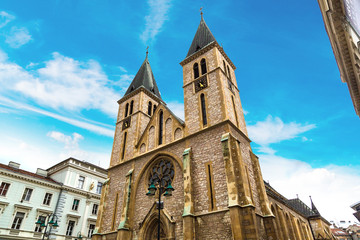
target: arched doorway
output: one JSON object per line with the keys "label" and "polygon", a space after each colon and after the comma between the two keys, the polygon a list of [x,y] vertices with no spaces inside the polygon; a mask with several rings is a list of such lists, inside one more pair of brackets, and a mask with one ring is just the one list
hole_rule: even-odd
{"label": "arched doorway", "polygon": [[[158,211],[156,208],[156,204],[154,204],[145,218],[141,225],[140,230],[140,236],[139,240],[157,240],[158,238]],[[160,239],[163,240],[171,240],[175,239],[175,222],[165,209],[162,209],[160,216]]]}
{"label": "arched doorway", "polygon": [[[158,220],[159,219],[155,218],[149,224],[147,227],[144,238],[144,240],[158,240]],[[166,229],[165,230],[164,225],[161,221],[160,224],[160,238],[161,240],[165,240],[168,239]]]}

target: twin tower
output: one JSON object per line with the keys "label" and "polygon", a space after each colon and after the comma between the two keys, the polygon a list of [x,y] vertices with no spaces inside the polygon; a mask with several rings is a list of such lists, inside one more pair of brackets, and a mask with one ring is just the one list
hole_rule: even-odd
{"label": "twin tower", "polygon": [[[171,184],[175,190],[170,198],[163,196],[164,206],[160,215],[160,239],[289,239],[279,235],[283,227],[277,222],[267,195],[257,157],[252,153],[246,127],[234,70],[235,66],[215,39],[202,17],[201,21],[186,57],[180,64],[183,68],[183,80],[185,121],[174,115],[162,99],[147,56],[124,96],[118,101],[119,107],[108,179],[103,188],[100,209],[93,239],[131,239],[144,240],[157,239],[159,217],[156,202],[158,195],[147,197],[149,185],[160,182],[166,185]],[[299,232],[310,237],[308,223],[302,231],[301,225],[308,221],[302,217],[292,214],[300,220]]]}

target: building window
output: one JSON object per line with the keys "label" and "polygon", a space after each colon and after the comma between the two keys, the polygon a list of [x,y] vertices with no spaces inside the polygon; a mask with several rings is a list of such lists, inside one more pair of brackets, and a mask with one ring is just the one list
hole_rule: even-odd
{"label": "building window", "polygon": [[213,178],[212,167],[211,162],[205,164],[205,170],[206,170],[208,194],[209,202],[209,210],[211,211],[216,210],[216,206],[214,190],[214,185]]}
{"label": "building window", "polygon": [[78,209],[80,200],[76,199],[74,199],[72,207],[72,210],[77,211]]}
{"label": "building window", "polygon": [[[45,223],[46,219],[46,216],[39,216],[38,219],[38,221],[40,221],[44,223]],[[40,225],[41,224],[37,225],[36,226],[34,231],[37,232],[42,232],[42,229]]]}
{"label": "building window", "polygon": [[84,185],[85,177],[83,176],[79,176],[78,183],[78,187],[79,189],[83,189]]}
{"label": "building window", "polygon": [[229,67],[230,66],[227,66],[228,76],[231,81],[231,73]]}
{"label": "building window", "polygon": [[92,213],[93,215],[97,215],[98,209],[98,204],[93,204]]}
{"label": "building window", "polygon": [[127,103],[125,107],[125,117],[129,116],[128,115],[129,103]]}
{"label": "building window", "polygon": [[122,158],[120,159],[124,159],[125,154],[126,140],[127,136],[127,132],[125,132],[124,135],[123,143]]}
{"label": "building window", "polygon": [[11,228],[14,229],[19,230],[22,222],[25,216],[25,213],[19,212],[16,213],[16,214]]}
{"label": "building window", "polygon": [[159,139],[158,143],[160,146],[163,142],[163,112],[162,110],[159,114]]}
{"label": "building window", "polygon": [[239,125],[237,113],[235,105],[234,97],[232,96],[231,95],[233,107],[236,123],[236,124],[239,128]]}
{"label": "building window", "polygon": [[204,59],[202,59],[200,63],[201,67],[201,71],[202,75],[206,73],[207,73],[206,60]]}
{"label": "building window", "polygon": [[93,232],[95,228],[95,224],[90,224],[89,227],[88,234],[88,238],[91,238],[93,234]]}
{"label": "building window", "polygon": [[199,76],[199,70],[198,63],[195,63],[193,66],[194,75],[194,79],[198,78]]}
{"label": "building window", "polygon": [[152,104],[149,100],[148,109],[148,115],[152,116],[151,115],[152,111],[151,112],[152,108]]}
{"label": "building window", "polygon": [[0,188],[0,196],[6,196],[8,190],[10,186],[10,184],[8,183],[2,182]]}
{"label": "building window", "polygon": [[202,93],[200,97],[201,101],[201,106],[202,116],[203,126],[206,126],[207,124],[206,108],[205,99],[205,95],[203,94]]}
{"label": "building window", "polygon": [[96,193],[101,194],[101,192],[103,184],[100,182],[98,182],[97,186]]}
{"label": "building window", "polygon": [[154,114],[157,107],[154,103],[153,110],[153,112]]}
{"label": "building window", "polygon": [[130,111],[129,115],[131,115],[133,113],[133,109],[134,101],[132,100],[130,104]]}
{"label": "building window", "polygon": [[33,190],[34,189],[27,188],[26,187],[22,197],[22,201],[29,201],[31,197]]}
{"label": "building window", "polygon": [[223,62],[223,66],[225,75],[227,75],[226,70],[226,65],[224,59]]}
{"label": "building window", "polygon": [[50,204],[52,197],[53,194],[49,193],[46,193],[44,198],[43,203],[45,205],[50,205]]}
{"label": "building window", "polygon": [[66,232],[66,236],[71,236],[72,234],[75,223],[75,221],[69,220]]}

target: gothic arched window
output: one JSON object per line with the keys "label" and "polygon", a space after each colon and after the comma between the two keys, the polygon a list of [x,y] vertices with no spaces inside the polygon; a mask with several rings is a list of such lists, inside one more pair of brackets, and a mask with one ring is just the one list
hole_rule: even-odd
{"label": "gothic arched window", "polygon": [[125,117],[129,116],[128,115],[129,103],[127,103],[125,107]]}
{"label": "gothic arched window", "polygon": [[162,110],[159,114],[159,139],[158,143],[160,146],[163,142],[163,112]]}
{"label": "gothic arched window", "polygon": [[195,79],[199,77],[199,68],[198,63],[195,63],[193,66],[194,75],[194,79]]}
{"label": "gothic arched window", "polygon": [[203,94],[200,95],[201,102],[201,106],[202,116],[203,126],[206,126],[207,124],[206,108],[205,99],[205,95]]}
{"label": "gothic arched window", "polygon": [[227,66],[228,76],[231,81],[231,73],[229,67],[230,66]]}
{"label": "gothic arched window", "polygon": [[154,114],[157,107],[154,103],[153,110],[153,112]]}
{"label": "gothic arched window", "polygon": [[223,66],[225,75],[227,75],[226,72],[226,65],[224,59],[223,62]]}
{"label": "gothic arched window", "polygon": [[130,111],[129,115],[131,115],[133,113],[133,109],[134,101],[132,100],[130,104]]}
{"label": "gothic arched window", "polygon": [[202,75],[206,73],[207,73],[206,60],[203,58],[200,63],[201,67],[201,71]]}
{"label": "gothic arched window", "polygon": [[151,109],[152,111],[152,104],[149,100],[148,107],[148,115],[152,116],[151,115],[152,113]]}
{"label": "gothic arched window", "polygon": [[124,159],[125,153],[126,144],[127,132],[124,133],[123,145],[122,154],[122,158],[120,159]]}

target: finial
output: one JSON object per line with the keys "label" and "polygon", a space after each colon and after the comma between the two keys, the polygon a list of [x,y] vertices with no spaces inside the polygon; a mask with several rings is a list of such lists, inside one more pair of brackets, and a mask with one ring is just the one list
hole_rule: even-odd
{"label": "finial", "polygon": [[203,18],[203,12],[202,11],[203,7],[201,7],[200,10],[201,18]]}
{"label": "finial", "polygon": [[298,200],[299,198],[298,194],[297,193],[296,196]]}
{"label": "finial", "polygon": [[146,51],[146,59],[148,56],[148,52],[149,46],[147,46]]}

